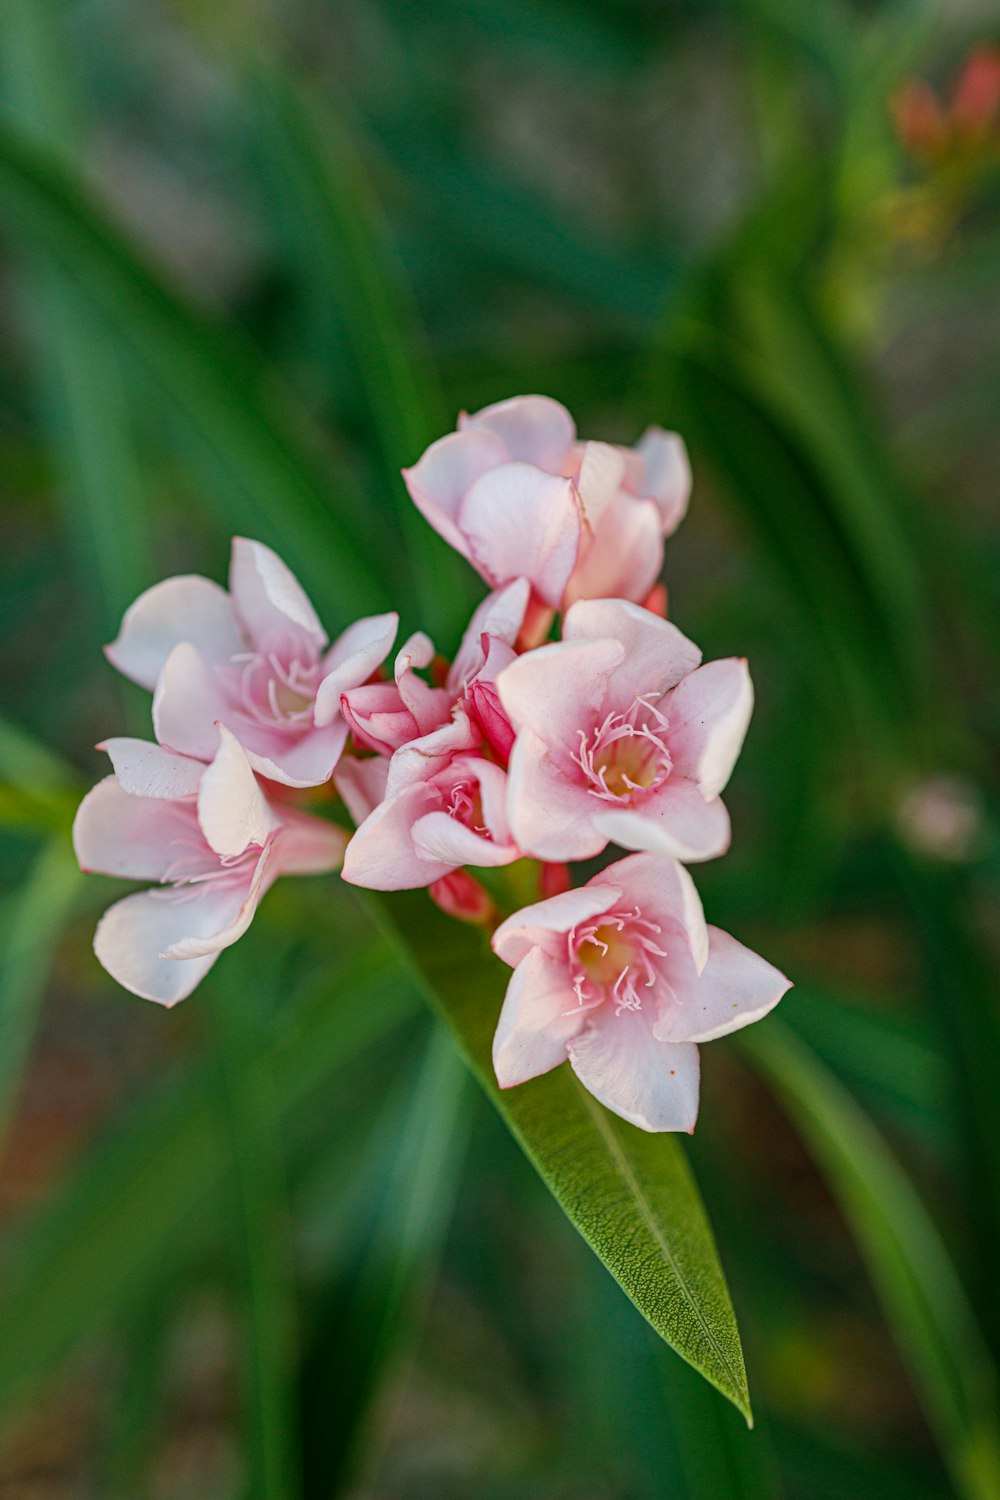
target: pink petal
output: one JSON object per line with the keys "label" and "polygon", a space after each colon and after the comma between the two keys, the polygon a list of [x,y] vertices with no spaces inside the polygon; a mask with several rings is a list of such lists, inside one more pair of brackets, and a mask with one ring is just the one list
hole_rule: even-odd
{"label": "pink petal", "polygon": [[340,761],[334,777],[335,785],[355,824],[359,825],[385,797],[389,763],[386,759],[380,756],[365,758],[346,756]]}
{"label": "pink petal", "polygon": [[457,695],[483,667],[485,655],[483,636],[495,638],[509,647],[516,641],[522,627],[530,596],[530,582],[525,578],[517,578],[503,589],[495,590],[486,597],[475,611],[463,636],[461,644],[448,675],[448,689]]}
{"label": "pink petal", "polygon": [[341,713],[357,743],[382,755],[390,755],[402,745],[418,737],[419,729],[411,713],[405,708],[395,683],[372,683],[351,690],[342,696]]}
{"label": "pink petal", "polygon": [[[512,967],[519,965],[533,948],[549,949],[553,935],[564,936],[579,924],[609,911],[622,898],[622,889],[598,876],[594,881],[583,887],[569,890],[523,908],[505,920],[494,933],[490,944],[499,958]],[[556,946],[565,953],[565,944],[561,942]]]}
{"label": "pink petal", "polygon": [[304,649],[314,653],[326,647],[327,636],[304,590],[281,559],[263,543],[236,537],[232,545],[230,572],[230,589],[237,614],[254,644],[261,650],[272,649],[281,643],[290,644],[300,641]]}
{"label": "pink petal", "polygon": [[324,677],[317,690],[314,706],[314,722],[319,728],[328,724],[340,713],[340,700],[343,693],[366,682],[390,651],[398,625],[398,614],[388,613],[357,621],[340,636],[326,655],[323,663]]}
{"label": "pink petal", "polygon": [[220,724],[218,750],[212,762],[204,771],[198,795],[198,820],[208,846],[221,857],[240,855],[251,843],[263,847],[276,825],[276,820],[254,775],[243,748],[230,732]]}
{"label": "pink petal", "polygon": [[492,898],[483,886],[464,870],[456,870],[433,882],[427,889],[431,900],[446,914],[460,921],[477,925],[486,925],[493,921],[496,908]]}
{"label": "pink petal", "polygon": [[638,500],[621,491],[604,512],[585,546],[567,587],[566,601],[569,605],[580,599],[620,598],[641,603],[646,599],[657,578],[663,563],[663,547],[658,510],[652,501]]}
{"label": "pink petal", "polygon": [[663,534],[670,537],[686,515],[692,484],[691,467],[683,440],[676,433],[668,432],[658,427],[650,427],[636,446],[635,451],[641,462],[641,470],[637,477],[635,494],[653,499],[659,509]]}
{"label": "pink petal", "polygon": [[547,746],[532,730],[524,730],[519,733],[511,753],[509,769],[509,819],[512,835],[524,854],[547,861],[557,861],[589,858],[601,852],[611,836],[603,832],[594,810],[603,805],[586,787],[568,776],[556,765]]}
{"label": "pink petal", "polygon": [[349,835],[346,830],[322,819],[291,809],[283,809],[281,827],[271,842],[271,861],[275,874],[299,876],[328,873],[340,869]]}
{"label": "pink petal", "polygon": [[668,938],[661,945],[673,950],[676,945],[674,939],[679,934],[685,948],[692,957],[695,975],[703,970],[708,957],[709,942],[702,904],[693,880],[685,868],[675,860],[643,852],[628,856],[607,867],[597,879],[602,883],[610,879],[621,887],[623,900],[627,906],[638,906],[644,918],[654,921],[668,933]]}
{"label": "pink petal", "polygon": [[472,415],[462,414],[458,420],[461,433],[488,429],[503,441],[509,459],[531,463],[554,474],[562,474],[570,457],[576,434],[574,422],[568,411],[559,403],[549,397],[534,395],[512,398],[489,406]]}
{"label": "pink petal", "polygon": [[123,789],[112,775],[96,785],[84,798],[74,819],[73,836],[74,849],[82,871],[130,879],[159,881],[165,879],[182,855],[186,873],[209,873],[218,867],[218,860],[206,846],[198,827],[194,800],[175,801],[131,795]]}
{"label": "pink petal", "polygon": [[165,749],[157,744],[127,737],[113,737],[96,746],[109,755],[118,781],[123,790],[134,796],[174,800],[195,795],[205,771],[203,763]]}
{"label": "pink petal", "polygon": [[493,1041],[493,1061],[497,1080],[501,1088],[508,1088],[545,1073],[566,1060],[568,1041],[577,1034],[584,1020],[584,1013],[579,1009],[565,963],[547,956],[535,947],[520,961],[510,980]]}
{"label": "pink petal", "polygon": [[466,493],[481,476],[509,460],[507,449],[500,438],[484,428],[449,434],[431,445],[414,467],[402,471],[409,494],[424,517],[447,542],[464,556],[469,556],[466,540],[458,524],[458,515]]}
{"label": "pink petal", "polygon": [[150,691],[155,687],[160,672],[174,647],[182,641],[188,641],[197,648],[206,661],[220,665],[245,649],[245,643],[235,617],[230,596],[217,584],[196,574],[167,579],[144,592],[126,611],[117,639],[105,648],[105,654],[115,668]]}
{"label": "pink petal", "polygon": [[558,608],[577,559],[581,538],[581,519],[579,499],[572,483],[525,463],[509,463],[487,473],[470,488],[461,505],[458,521],[467,542],[471,560],[495,587],[523,577],[529,579],[537,593],[553,608]]}
{"label": "pink petal", "polygon": [[342,717],[327,726],[302,733],[264,726],[241,729],[241,738],[251,765],[258,774],[278,783],[298,788],[307,788],[325,784],[331,777],[341,757],[348,735],[348,725]]}
{"label": "pink petal", "polygon": [[465,701],[471,719],[477,724],[489,746],[504,766],[508,763],[515,736],[512,726],[502,708],[495,684],[478,680],[470,683]]}
{"label": "pink petal", "polygon": [[454,868],[449,861],[433,860],[421,857],[413,843],[413,828],[417,820],[440,805],[439,797],[433,788],[419,781],[381,803],[362,824],[347,845],[342,874],[345,881],[368,889],[389,890],[420,888],[429,884]]}
{"label": "pink petal", "polygon": [[672,776],[665,786],[639,808],[594,812],[591,818],[594,828],[607,840],[628,849],[643,850],[685,863],[706,861],[725,853],[729,847],[731,834],[728,813],[720,798],[706,803],[697,787],[690,782]]}
{"label": "pink petal", "polygon": [[232,945],[241,937],[250,925],[261,896],[277,876],[277,870],[269,868],[272,846],[268,845],[260,853],[248,883],[241,873],[239,881],[220,882],[217,886],[197,886],[189,905],[194,911],[194,921],[189,920],[187,935],[179,937],[161,955],[167,959],[186,960],[202,957]]}
{"label": "pink petal", "polygon": [[743,744],[753,709],[753,688],[745,660],[733,658],[708,663],[684,678],[661,707],[668,719],[667,742],[676,772],[698,785],[706,799],[716,797],[726,786]]}
{"label": "pink petal", "polygon": [[609,1003],[590,1013],[589,1025],[568,1045],[569,1059],[577,1076],[590,1093],[618,1115],[648,1132],[693,1131],[697,1116],[699,1088],[699,1060],[696,1046],[688,1044],[674,1044],[659,1040],[652,1033],[648,1013],[624,1010],[617,1014]]}
{"label": "pink petal", "polygon": [[457,708],[451,720],[427,734],[412,740],[398,749],[391,758],[387,787],[387,796],[394,796],[405,787],[428,779],[437,774],[454,755],[478,747],[478,734],[463,709]]}
{"label": "pink petal", "polygon": [[443,810],[429,812],[415,821],[412,830],[413,847],[423,859],[441,864],[451,870],[468,864],[479,868],[504,866],[519,858],[519,851],[513,843],[499,844],[477,833]]}
{"label": "pink petal", "polygon": [[445,690],[432,688],[417,675],[417,670],[427,668],[435,658],[434,644],[424,632],[417,632],[409,638],[397,655],[394,666],[395,683],[402,703],[416,722],[420,735],[425,735],[449,721],[454,696]]}
{"label": "pink petal", "polygon": [[625,477],[625,460],[620,450],[604,442],[590,441],[582,445],[580,466],[576,484],[588,525],[593,529],[597,526],[617,495]]}
{"label": "pink petal", "polygon": [[157,740],[169,749],[203,760],[212,760],[218,747],[217,723],[229,717],[231,708],[216,675],[192,645],[183,641],[173,649],[160,674],[153,700],[153,724]]}
{"label": "pink petal", "polygon": [[613,638],[623,647],[623,664],[614,672],[609,690],[618,701],[631,700],[633,696],[656,697],[674,686],[701,661],[701,651],[671,623],[624,599],[588,599],[578,601],[567,611],[563,626],[563,640],[576,642]]}
{"label": "pink petal", "polygon": [[624,649],[617,640],[581,640],[538,647],[521,655],[498,675],[496,685],[503,707],[516,732],[529,729],[548,744],[562,746],[568,756],[579,751],[579,730],[589,732],[593,727],[595,715],[603,704],[610,677],[623,663]]}
{"label": "pink petal", "polygon": [[502,768],[481,756],[456,758],[455,767],[459,775],[467,773],[478,781],[484,824],[492,838],[499,843],[511,843],[507,815],[508,776]]}
{"label": "pink petal", "polygon": [[680,1003],[665,1010],[656,1026],[656,1035],[669,1042],[705,1042],[720,1037],[760,1019],[774,1008],[791,986],[791,982],[778,970],[729,935],[714,927],[708,927],[709,953],[707,964],[697,981],[678,998]]}

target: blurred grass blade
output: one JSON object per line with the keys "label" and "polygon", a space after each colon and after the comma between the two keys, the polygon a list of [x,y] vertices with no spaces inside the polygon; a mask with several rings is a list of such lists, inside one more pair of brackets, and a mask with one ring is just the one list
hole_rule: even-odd
{"label": "blurred grass blade", "polygon": [[414,463],[426,446],[454,424],[445,418],[413,306],[365,175],[365,168],[343,122],[306,80],[284,77],[275,65],[259,64],[252,69],[258,126],[283,208],[283,220],[296,224],[295,245],[319,296],[334,299],[376,441],[407,556],[388,560],[401,591],[410,591],[425,627],[449,640],[458,633],[474,603],[472,570],[428,526],[409,499],[401,478],[400,467]]}
{"label": "blurred grass blade", "polygon": [[233,1211],[227,1222],[238,1266],[237,1282],[243,1300],[243,1416],[244,1450],[249,1471],[248,1500],[293,1500],[300,1494],[290,1379],[295,1326],[294,1281],[289,1218],[279,1140],[280,1114],[269,1066],[271,1050],[264,1028],[259,984],[242,954],[233,954],[223,975],[213,975],[209,994],[217,1059],[218,1090],[224,1137],[232,1165]]}
{"label": "blurred grass blade", "polygon": [[[356,614],[384,604],[384,591],[361,552],[364,535],[351,482],[322,460],[288,393],[230,327],[217,326],[154,275],[122,234],[52,160],[7,131],[0,131],[0,222],[30,251],[48,254],[75,287],[88,298],[155,377],[200,443],[212,481],[204,490],[222,525],[234,531],[251,531],[277,548],[310,591],[332,601],[340,625]],[[217,487],[220,470],[230,477],[232,489]]]}
{"label": "blurred grass blade", "polygon": [[81,792],[75,772],[42,742],[9,720],[0,716],[0,823],[46,832],[57,832],[67,839]]}
{"label": "blurred grass blade", "polygon": [[304,1370],[306,1471],[305,1494],[318,1497],[337,1494],[365,1477],[358,1472],[376,1400],[404,1342],[413,1333],[450,1218],[467,1134],[467,1072],[449,1034],[434,1026],[415,1083],[395,1126],[389,1169],[378,1216],[362,1258],[333,1289],[325,1316],[315,1321],[313,1352]]}
{"label": "blurred grass blade", "polygon": [[400,937],[402,950],[431,1003],[451,1024],[474,1072],[565,1213],[655,1330],[751,1420],[745,1369],[735,1317],[705,1211],[682,1148],[674,1135],[651,1135],[624,1122],[597,1103],[566,1066],[501,1094],[491,1064],[491,1043],[508,973],[487,949],[479,933],[457,925],[429,907],[422,892],[418,900],[396,895],[382,907]]}
{"label": "blurred grass blade", "polygon": [[[33,255],[23,271],[39,343],[38,380],[67,490],[69,532],[76,535],[82,581],[101,598],[101,635],[114,631],[126,606],[151,579],[143,487],[129,438],[125,393],[119,363],[94,317],[43,255]],[[3,37],[4,60],[9,80],[8,96],[26,130],[70,166],[79,150],[81,135],[58,34],[59,12],[51,0],[15,0],[8,6]]]}
{"label": "blurred grass blade", "polygon": [[835,1078],[779,1021],[741,1032],[738,1044],[769,1082],[798,1128],[840,1205],[866,1263],[958,1493],[966,1500],[994,1500],[1000,1492],[1000,1418],[995,1371],[945,1246],[910,1181],[867,1116]]}
{"label": "blurred grass blade", "polygon": [[24,1070],[32,1047],[45,988],[57,951],[60,934],[82,889],[83,880],[71,848],[59,837],[44,845],[24,885],[9,901],[6,914],[8,924],[0,962],[0,1144],[2,1148]]}
{"label": "blurred grass blade", "polygon": [[[230,1166],[230,1154],[220,1131],[212,1075],[204,1066],[141,1101],[134,1114],[96,1144],[50,1209],[42,1212],[22,1232],[7,1267],[0,1302],[0,1404],[45,1372],[99,1318],[108,1318],[162,1260],[174,1234],[202,1204]],[[273,1041],[269,1061],[278,1107],[283,1116],[337,1069],[346,1069],[369,1047],[398,1026],[413,1004],[383,946],[373,944],[363,958],[347,966],[334,982],[327,978],[283,1023]],[[273,1086],[258,1058],[248,1087],[265,1090]],[[342,999],[331,1004],[332,983]]]}

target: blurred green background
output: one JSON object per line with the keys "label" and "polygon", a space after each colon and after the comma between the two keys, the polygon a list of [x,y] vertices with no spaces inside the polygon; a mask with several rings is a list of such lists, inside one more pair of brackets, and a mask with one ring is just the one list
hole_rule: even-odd
{"label": "blurred green background", "polygon": [[[289,0],[6,0],[0,7],[2,647],[0,960],[0,1491],[6,1500],[371,1497],[375,1500],[848,1500],[992,1496],[1000,1328],[1000,1064],[997,777],[1000,736],[1000,96],[996,5],[818,0],[359,0],[316,6]],[[393,606],[451,653],[480,586],[412,514],[397,472],[466,408],[531,390],[566,401],[583,434],[631,443],[651,421],[683,432],[695,463],[695,500],[666,558],[672,617],[712,655],[748,655],[759,707],[731,792],[733,854],[696,872],[709,918],[755,946],[798,982],[773,1022],[703,1050],[703,1112],[690,1150],[737,1306],[757,1420],[754,1432],[650,1331],[565,1220],[427,1015],[414,985],[356,895],[333,879],[283,883],[193,999],[169,1015],[116,989],[89,950],[95,917],[120,889],[76,874],[67,833],[80,791],[105,770],[92,744],[112,732],[148,733],[148,698],[117,680],[99,652],[135,593],[173,571],[223,576],[234,531],[269,541],[301,576],[331,632],[362,611]]]}

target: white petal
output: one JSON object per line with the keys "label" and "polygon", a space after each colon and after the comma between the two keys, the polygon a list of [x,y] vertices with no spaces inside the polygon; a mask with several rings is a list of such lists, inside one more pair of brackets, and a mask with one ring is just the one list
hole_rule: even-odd
{"label": "white petal", "polygon": [[471,559],[494,588],[522,577],[529,579],[539,596],[553,608],[558,608],[579,554],[582,524],[579,498],[571,481],[548,474],[528,463],[509,463],[487,473],[470,488],[461,505],[458,521],[467,542]]}
{"label": "white petal", "polygon": [[602,707],[609,681],[624,660],[624,647],[614,639],[563,642],[542,646],[522,654],[499,674],[495,682],[503,708],[516,731],[530,729],[547,744],[561,748],[567,756],[579,752],[579,731],[590,732],[594,726],[594,717]]}
{"label": "white petal", "polygon": [[236,611],[248,634],[259,649],[267,649],[281,642],[301,640],[314,653],[327,645],[327,636],[308,597],[288,567],[270,548],[259,542],[235,537],[232,546],[230,573],[230,590]]}
{"label": "white petal", "polygon": [[492,1055],[497,1080],[501,1088],[508,1088],[545,1073],[566,1060],[568,1042],[579,1030],[585,1019],[585,1012],[580,1011],[565,965],[534,948],[518,964],[510,980],[494,1038]]}
{"label": "white petal", "polygon": [[510,459],[532,463],[552,473],[561,474],[569,461],[576,434],[573,420],[566,408],[547,396],[530,395],[512,398],[491,405],[472,415],[461,414],[458,426],[463,433],[487,429],[502,439]]}
{"label": "white petal", "polygon": [[689,872],[674,859],[643,852],[628,856],[607,867],[599,878],[612,881],[621,886],[625,905],[639,907],[644,918],[656,922],[667,935],[662,945],[674,950],[678,936],[693,960],[695,974],[703,970],[708,957],[708,931],[700,898]]}
{"label": "white petal", "polygon": [[323,819],[290,809],[284,809],[281,825],[270,846],[272,867],[280,875],[303,875],[324,874],[340,869],[349,835],[346,830]]}
{"label": "white petal", "polygon": [[640,459],[642,467],[635,492],[640,496],[652,498],[660,511],[663,534],[669,536],[675,531],[686,514],[692,486],[691,468],[685,444],[678,434],[651,426],[634,449]]}
{"label": "white petal", "polygon": [[356,826],[361,824],[364,820],[385,797],[389,765],[388,760],[382,756],[364,758],[345,756],[340,761],[334,776],[335,785]]}
{"label": "white petal", "polygon": [[426,886],[455,868],[449,861],[432,861],[421,856],[414,847],[413,828],[417,820],[440,805],[440,798],[433,788],[419,782],[405,788],[396,796],[387,798],[370,814],[350,840],[346,849],[342,874],[345,881],[365,888],[383,890],[413,889]]}
{"label": "white petal", "polygon": [[164,747],[203,760],[212,760],[218,747],[217,723],[230,716],[231,706],[215,673],[191,644],[183,642],[173,649],[159,676],[153,701],[153,724],[157,739]]}
{"label": "white petal", "polygon": [[242,730],[242,742],[251,766],[259,776],[296,788],[308,788],[325,784],[330,778],[341,757],[348,735],[348,726],[342,718],[337,718],[329,725],[303,733],[283,733],[280,729]]}
{"label": "white petal", "polygon": [[495,867],[510,864],[519,857],[519,851],[513,843],[499,844],[477,833],[443,810],[434,810],[417,819],[412,828],[413,845],[420,856],[453,869],[466,865],[477,867]]}
{"label": "white petal", "polygon": [[569,606],[579,599],[619,598],[634,602],[645,600],[660,573],[664,553],[659,514],[654,502],[635,498],[621,491],[606,509],[585,546],[567,588],[566,601]]}
{"label": "white petal", "polygon": [[169,654],[178,643],[186,640],[197,648],[206,661],[220,665],[245,649],[245,643],[234,614],[230,597],[225,590],[211,580],[195,575],[185,575],[165,580],[146,591],[126,610],[117,639],[104,649],[107,656],[118,671],[152,691]]}
{"label": "white petal", "polygon": [[128,896],[111,907],[100,921],[94,938],[94,950],[103,967],[117,982],[136,995],[169,1007],[186,998],[214,964],[220,950],[182,961],[162,958],[162,953],[177,934],[187,932],[193,917],[186,892],[149,891]]}
{"label": "white petal", "polygon": [[219,862],[205,844],[198,827],[194,800],[175,801],[131,795],[120,786],[114,776],[108,776],[87,794],[76,814],[73,831],[74,850],[81,868],[88,873],[98,873],[128,879],[161,881],[166,878],[181,857],[186,874],[214,871]]}
{"label": "white petal", "polygon": [[602,831],[594,811],[605,804],[577,781],[566,775],[554,761],[545,743],[530,730],[522,730],[516,739],[510,758],[508,777],[508,821],[514,839],[525,855],[549,861],[585,859],[599,854],[611,837]]}
{"label": "white petal", "polygon": [[678,1004],[665,1009],[655,1029],[657,1035],[668,1041],[706,1042],[730,1033],[760,1019],[773,1009],[791,986],[791,982],[778,970],[726,933],[714,927],[708,927],[709,951],[707,963],[699,978],[677,997]]}
{"label": "white petal", "polygon": [[625,459],[620,450],[603,442],[590,441],[583,444],[579,473],[576,482],[587,522],[592,528],[596,527],[617,494],[625,476]]}
{"label": "white petal", "polygon": [[509,456],[503,441],[493,433],[484,428],[448,434],[430,446],[415,466],[402,471],[409,494],[424,517],[449,544],[465,557],[469,556],[466,540],[458,524],[458,514],[466,493],[482,475],[508,461]]}
{"label": "white petal", "polygon": [[325,675],[317,690],[314,706],[314,723],[322,728],[339,715],[341,694],[366,682],[375,670],[386,658],[394,640],[398,624],[398,616],[393,612],[357,621],[339,637],[324,659],[323,668]]}
{"label": "white petal", "polygon": [[706,861],[724,854],[729,848],[731,833],[728,812],[719,797],[707,804],[693,783],[672,777],[661,791],[639,808],[595,812],[591,818],[592,826],[608,840],[632,850],[644,850],[686,863]]}
{"label": "white petal", "polygon": [[693,1131],[698,1111],[699,1067],[697,1048],[690,1044],[674,1044],[658,1040],[651,1031],[648,1013],[624,1010],[618,1013],[607,1003],[591,1015],[589,1025],[568,1044],[570,1062],[579,1079],[594,1096],[621,1117],[647,1131]]}
{"label": "white petal", "polygon": [[673,687],[700,663],[701,651],[672,624],[638,605],[624,599],[588,599],[575,602],[566,614],[563,627],[563,640],[578,642],[610,637],[620,642],[623,649],[623,662],[613,675],[611,689],[618,702],[633,696],[658,696]]}
{"label": "white petal", "polygon": [[222,857],[239,855],[251,844],[263,846],[276,825],[276,820],[256,779],[242,747],[230,731],[220,725],[218,730],[220,741],[218,750],[211,764],[205,769],[198,794],[198,820],[209,847]]}
{"label": "white petal", "polygon": [[706,800],[715,797],[725,788],[742,747],[752,714],[754,699],[753,688],[745,660],[733,658],[711,662],[688,675],[660,706],[668,719],[667,742],[676,771],[699,786]]}
{"label": "white petal", "polygon": [[460,692],[484,664],[483,635],[487,636],[513,646],[521,629],[530,596],[530,582],[525,578],[517,578],[510,584],[489,594],[476,609],[464,633],[460,647],[448,675],[448,688],[454,693]]}
{"label": "white petal", "polygon": [[174,800],[195,795],[205,771],[204,763],[173,752],[154,743],[126,737],[113,737],[96,746],[109,755],[118,781],[123,790],[134,796]]}

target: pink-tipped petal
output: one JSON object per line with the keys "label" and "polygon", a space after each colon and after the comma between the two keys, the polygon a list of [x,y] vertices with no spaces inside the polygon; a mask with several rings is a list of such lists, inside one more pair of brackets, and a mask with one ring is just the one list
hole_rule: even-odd
{"label": "pink-tipped petal", "polygon": [[192,645],[183,641],[173,649],[160,674],[153,700],[153,726],[159,743],[174,751],[202,760],[212,760],[218,746],[217,723],[229,717],[230,707],[214,672]]}
{"label": "pink-tipped petal", "polygon": [[583,859],[597,855],[605,848],[610,836],[601,831],[595,811],[604,805],[579,781],[565,774],[555,762],[546,744],[532,730],[522,730],[514,743],[509,765],[508,817],[512,835],[524,854],[538,859],[559,861]]}
{"label": "pink-tipped petal", "polygon": [[239,855],[251,844],[263,846],[276,825],[276,820],[254,775],[244,750],[229,730],[219,725],[219,749],[212,762],[204,771],[198,794],[198,820],[208,846],[222,858]]}
{"label": "pink-tipped petal", "polygon": [[625,599],[588,599],[575,602],[564,617],[563,641],[579,643],[589,640],[613,638],[622,645],[623,663],[614,673],[612,690],[618,699],[664,694],[701,662],[701,651],[671,623]]}
{"label": "pink-tipped petal", "polygon": [[662,706],[668,721],[668,745],[676,772],[699,786],[705,799],[714,798],[725,788],[743,744],[752,713],[754,700],[753,689],[746,661],[732,658],[708,663],[685,677]]}
{"label": "pink-tipped petal", "polygon": [[593,812],[591,820],[595,829],[607,840],[628,849],[643,850],[685,863],[702,862],[723,855],[729,848],[731,832],[728,812],[719,797],[706,803],[694,783],[672,777],[660,791],[640,808]]}
{"label": "pink-tipped petal", "polygon": [[467,542],[458,523],[459,510],[466,493],[481,476],[509,460],[509,455],[502,440],[486,428],[451,433],[432,444],[414,467],[403,470],[403,477],[410,495],[422,515],[447,542],[464,556],[469,557]]}
{"label": "pink-tipped petal", "polygon": [[[569,890],[523,908],[504,921],[493,934],[491,945],[499,958],[512,967],[518,966],[532,948],[546,948],[553,936],[562,938],[576,926],[610,910],[623,895],[621,887],[599,878],[586,886]],[[565,953],[565,942],[561,942],[558,946]]]}
{"label": "pink-tipped petal", "polygon": [[499,674],[496,684],[502,705],[516,732],[531,730],[546,743],[566,746],[571,754],[579,749],[578,731],[592,730],[594,716],[602,706],[609,680],[624,662],[624,649],[618,640],[607,639],[564,642],[539,647],[520,656]]}
{"label": "pink-tipped petal", "polygon": [[327,645],[327,636],[308,597],[288,567],[270,548],[259,542],[237,537],[233,540],[230,570],[230,590],[236,611],[246,631],[258,649],[273,649],[276,645],[300,640],[316,653]]}
{"label": "pink-tipped petal", "polygon": [[582,522],[579,499],[572,483],[525,463],[509,463],[487,473],[472,486],[462,502],[458,520],[473,562],[495,588],[522,577],[528,578],[539,596],[553,608],[558,608],[579,554]]}
{"label": "pink-tipped petal", "polygon": [[576,435],[574,422],[566,408],[547,396],[532,395],[512,398],[489,406],[472,415],[462,414],[458,422],[461,433],[489,430],[500,438],[510,459],[530,463],[555,474],[562,474],[569,460]]}
{"label": "pink-tipped petal", "polygon": [[366,682],[389,653],[398,627],[398,615],[391,613],[358,620],[342,634],[327,653],[323,663],[324,676],[317,690],[314,705],[314,722],[319,728],[329,724],[339,715],[341,694]]}
{"label": "pink-tipped petal", "polygon": [[189,642],[197,648],[205,660],[220,665],[246,648],[235,617],[230,596],[217,584],[196,574],[166,579],[140,595],[124,614],[118,638],[105,648],[105,654],[115,668],[150,691],[154,689],[161,670],[174,647],[182,641]]}
{"label": "pink-tipped petal", "polygon": [[580,1010],[564,963],[552,958],[536,948],[529,951],[517,967],[509,983],[493,1042],[493,1064],[500,1088],[509,1088],[547,1072],[566,1060],[568,1043],[581,1028],[586,1014]]}
{"label": "pink-tipped petal", "polygon": [[692,486],[691,468],[685,444],[678,434],[656,427],[650,427],[636,446],[635,451],[641,462],[641,469],[637,478],[636,494],[653,499],[659,509],[663,534],[668,537],[677,529],[686,514]]}
{"label": "pink-tipped petal", "polygon": [[126,737],[113,737],[96,746],[108,754],[121,789],[134,796],[173,800],[196,795],[205,770],[203,763],[165,749],[154,743]]}
{"label": "pink-tipped petal", "polygon": [[185,874],[210,873],[218,864],[200,836],[193,799],[175,801],[131,795],[120,786],[113,775],[99,782],[84,798],[74,819],[73,846],[82,871],[129,879],[159,881],[169,878],[181,858]]}
{"label": "pink-tipped petal", "polygon": [[568,1044],[570,1063],[581,1082],[600,1102],[629,1122],[648,1132],[693,1131],[697,1116],[699,1092],[699,1064],[697,1048],[689,1044],[674,1044],[659,1040],[653,1035],[648,1014],[626,1010],[617,1013],[609,1004],[592,1013],[586,1028]]}
{"label": "pink-tipped petal", "polygon": [[761,1018],[774,1008],[791,986],[791,982],[777,969],[726,933],[714,927],[708,927],[709,951],[708,961],[698,980],[664,1012],[655,1029],[658,1037],[671,1042],[706,1042],[735,1031]]}

